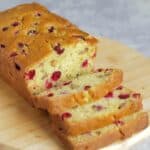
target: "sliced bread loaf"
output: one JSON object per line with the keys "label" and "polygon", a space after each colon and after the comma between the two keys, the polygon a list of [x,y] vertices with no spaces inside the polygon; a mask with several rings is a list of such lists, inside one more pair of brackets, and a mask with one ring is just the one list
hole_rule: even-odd
{"label": "sliced bread loaf", "polygon": [[94,57],[95,59],[98,40],[97,39],[82,31],[76,26],[71,23],[67,20],[53,13],[48,11],[45,7],[37,3],[32,3],[30,4],[23,4],[2,12],[0,12],[0,75],[14,87],[24,96],[30,100],[31,100],[30,94],[36,93],[47,89],[47,81],[55,84],[59,81],[70,78],[75,77],[79,74],[83,74],[89,72],[93,69]]}
{"label": "sliced bread loaf", "polygon": [[62,128],[56,128],[55,124],[54,126],[53,124],[52,126],[54,132],[60,139],[69,150],[96,150],[99,148],[101,148],[110,144],[118,140],[120,140],[128,137],[134,134],[135,133],[140,131],[148,126],[148,114],[145,112],[138,112],[131,115],[121,118],[119,119],[121,120],[116,120],[111,124],[102,128],[99,128],[95,130],[92,130],[86,133],[75,136],[68,136],[63,133],[61,129]]}
{"label": "sliced bread loaf", "polygon": [[104,97],[97,101],[91,102],[87,104],[69,109],[66,109],[65,111],[52,116],[53,120],[64,132],[65,133],[69,135],[77,135],[83,133],[85,133],[91,130],[106,126],[107,125],[113,122],[114,122],[114,120],[130,114],[135,112],[141,109],[142,107],[142,102],[140,94],[134,92],[124,87],[121,86],[112,92],[110,92]]}
{"label": "sliced bread loaf", "polygon": [[48,110],[50,114],[58,113],[63,112],[66,108],[70,108],[87,103],[97,100],[105,95],[110,91],[111,91],[118,86],[119,86],[122,81],[122,71],[117,69],[97,69],[97,70],[87,74],[81,75],[73,79],[64,80],[64,81],[57,83],[57,85],[53,86],[51,86],[51,82],[47,84],[48,88],[43,92],[39,94],[35,93],[35,99],[34,103],[36,107],[46,109]]}

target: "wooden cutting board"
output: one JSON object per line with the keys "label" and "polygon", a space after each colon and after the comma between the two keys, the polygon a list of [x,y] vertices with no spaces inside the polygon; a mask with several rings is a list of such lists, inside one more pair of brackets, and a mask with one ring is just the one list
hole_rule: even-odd
{"label": "wooden cutting board", "polygon": [[[14,148],[18,149],[27,150],[61,150],[62,146],[56,137],[51,133],[49,125],[50,123],[48,115],[46,113],[31,107],[27,102],[5,83],[0,79],[0,144],[0,150],[10,150]],[[114,67],[121,68],[124,72],[124,85],[129,87],[135,89],[143,94],[144,102],[143,100],[144,105],[144,109],[150,112],[150,59],[146,58],[134,50],[130,48],[115,41],[110,40],[102,38],[100,39],[101,43],[100,51],[98,53],[96,65],[100,67]],[[115,144],[116,146],[121,145],[126,145],[127,141],[126,142],[122,142],[118,144]],[[148,136],[149,132],[147,132],[143,134],[140,136],[142,137]],[[135,136],[131,138],[129,140],[133,139],[137,139],[137,136]]]}

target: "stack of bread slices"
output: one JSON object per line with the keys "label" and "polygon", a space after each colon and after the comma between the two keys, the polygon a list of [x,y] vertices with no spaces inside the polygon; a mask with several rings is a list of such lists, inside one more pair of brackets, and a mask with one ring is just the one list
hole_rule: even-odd
{"label": "stack of bread slices", "polygon": [[33,105],[38,108],[48,111],[52,120],[51,128],[69,150],[94,150],[130,136],[135,133],[147,127],[148,123],[148,117],[147,113],[142,111],[142,99],[140,94],[121,85],[123,78],[123,74],[120,69],[110,68],[94,68],[94,60],[96,56],[98,40],[87,33],[82,31],[76,26],[71,23],[67,20],[49,11],[44,7],[36,3],[20,5],[0,13],[0,75],[26,99]]}

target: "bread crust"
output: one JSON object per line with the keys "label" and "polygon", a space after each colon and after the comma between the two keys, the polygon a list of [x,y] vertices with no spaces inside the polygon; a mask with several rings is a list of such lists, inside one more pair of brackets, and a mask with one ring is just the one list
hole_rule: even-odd
{"label": "bread crust", "polygon": [[84,133],[88,132],[95,129],[101,128],[114,122],[114,121],[138,111],[141,109],[142,109],[142,101],[141,97],[137,97],[133,102],[128,105],[125,105],[121,110],[120,108],[117,112],[113,113],[106,117],[107,116],[97,117],[93,117],[86,120],[81,120],[80,122],[76,122],[70,121],[66,119],[62,120],[62,114],[60,114],[52,115],[52,119],[56,124],[58,127],[62,128],[64,133],[68,135],[73,135],[73,136]]}
{"label": "bread crust", "polygon": [[120,126],[118,126],[118,129],[114,129],[113,127],[113,130],[99,137],[93,138],[91,138],[86,141],[80,143],[72,142],[67,135],[63,134],[63,132],[62,132],[57,129],[56,130],[56,126],[52,128],[54,132],[60,139],[69,150],[95,150],[99,148],[101,148],[119,140],[122,140],[129,137],[130,136],[142,130],[148,126],[148,115],[146,112],[142,112],[135,118],[134,118],[131,120]]}
{"label": "bread crust", "polygon": [[91,88],[85,92],[86,91],[82,91],[74,94],[65,95],[67,96],[53,97],[51,98],[47,96],[37,97],[36,97],[34,101],[34,105],[38,108],[46,109],[51,114],[49,115],[58,114],[62,112],[67,108],[70,108],[85,104],[86,103],[88,103],[88,101],[85,101],[84,96],[85,98],[85,94],[83,94],[88,92],[88,94],[94,99],[92,100],[97,100],[101,98],[107,94],[109,92],[113,90],[118,86],[120,85],[123,79],[123,75],[122,71],[118,69],[114,69],[110,77],[106,82],[98,84],[94,87]]}
{"label": "bread crust", "polygon": [[[18,93],[22,96],[32,105],[37,106],[44,106],[38,108],[47,108],[45,100],[40,100],[44,102],[37,104],[35,98],[32,94],[28,89],[28,85],[24,78],[24,74],[28,69],[34,65],[39,63],[43,59],[52,54],[54,45],[59,43],[65,46],[74,45],[77,43],[83,42],[91,46],[97,47],[98,41],[97,39],[91,36],[87,33],[82,31],[76,26],[71,23],[67,20],[53,13],[48,11],[45,7],[37,3],[31,3],[29,4],[25,4],[19,5],[13,8],[0,12],[0,53],[0,76],[15,89],[16,89]],[[63,32],[64,34],[57,35],[48,33],[47,31],[48,25],[52,26],[51,25],[59,31],[56,34]],[[27,45],[27,54],[22,54],[18,48],[19,43]],[[32,28],[33,23],[37,23],[35,25],[38,31],[38,34],[32,35],[28,35],[28,31]],[[15,67],[15,65],[18,65],[18,71]],[[1,47],[2,44],[2,49]]]}
{"label": "bread crust", "polygon": [[[0,35],[1,33],[0,39],[0,43],[2,43],[6,44],[5,50],[8,57],[8,55],[9,55],[17,49],[17,44],[20,42],[28,43],[28,60],[25,56],[20,55],[15,58],[21,67],[25,69],[26,68],[33,65],[52,53],[53,49],[50,45],[55,45],[56,41],[61,44],[64,45],[76,44],[77,43],[81,40],[89,44],[90,45],[97,45],[98,41],[97,39],[91,36],[87,33],[82,31],[76,26],[71,23],[66,19],[63,18],[49,11],[43,6],[37,3],[31,3],[29,4],[23,4],[2,12],[0,12]],[[58,30],[56,35],[50,34],[51,33],[45,31],[45,27],[46,29],[48,24],[52,26],[56,29]],[[28,31],[32,31],[30,32],[34,34],[34,36],[32,36],[28,35]],[[36,22],[40,24],[34,25],[37,27],[30,27]],[[17,31],[19,31],[19,34],[17,34]],[[35,30],[30,30],[30,29],[34,29]],[[64,34],[59,34],[62,33]],[[61,40],[64,39],[66,40]]]}
{"label": "bread crust", "polygon": [[135,133],[140,131],[147,127],[149,123],[148,117],[148,113],[146,112],[141,112],[136,119],[135,119],[128,121],[128,123],[124,125],[119,127],[120,131],[122,135],[122,139],[123,139],[127,138],[131,136]]}

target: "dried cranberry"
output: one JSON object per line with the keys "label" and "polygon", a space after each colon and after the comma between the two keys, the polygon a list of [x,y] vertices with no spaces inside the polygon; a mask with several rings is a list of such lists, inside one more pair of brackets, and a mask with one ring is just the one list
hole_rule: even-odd
{"label": "dried cranberry", "polygon": [[118,97],[121,99],[125,99],[129,98],[130,95],[128,94],[120,94]]}
{"label": "dried cranberry", "polygon": [[0,44],[0,48],[5,48],[5,45],[4,44]]}
{"label": "dried cranberry", "polygon": [[87,59],[83,61],[82,66],[83,67],[87,67],[88,65],[88,60]]}
{"label": "dried cranberry", "polygon": [[68,85],[72,83],[72,81],[69,81],[62,84],[65,86]]}
{"label": "dried cranberry", "polygon": [[50,83],[48,80],[46,80],[45,85],[46,89],[48,89],[52,88],[53,85],[51,81]]}
{"label": "dried cranberry", "polygon": [[36,73],[34,69],[33,70],[29,70],[31,71],[25,73],[25,79],[30,80],[32,80],[34,78],[35,74]]}
{"label": "dried cranberry", "polygon": [[51,97],[55,95],[52,93],[50,93],[46,96]]}
{"label": "dried cranberry", "polygon": [[12,26],[16,27],[17,26],[19,25],[19,22],[15,22],[11,24],[13,25]]}
{"label": "dried cranberry", "polygon": [[50,33],[54,31],[54,27],[52,26],[48,29],[48,33],[49,31]]}
{"label": "dried cranberry", "polygon": [[90,85],[86,85],[85,87],[84,85],[84,90],[87,90],[92,87]]}
{"label": "dried cranberry", "polygon": [[70,114],[72,113],[66,112],[62,114],[61,117],[62,120],[69,118],[73,115]]}
{"label": "dried cranberry", "polygon": [[64,48],[61,48],[61,46],[59,42],[54,48],[54,49],[58,55],[62,54],[64,52]]}
{"label": "dried cranberry", "polygon": [[3,26],[2,31],[7,31],[8,29],[8,27],[4,27]]}
{"label": "dried cranberry", "polygon": [[60,71],[57,71],[53,72],[53,73],[51,77],[52,80],[55,81],[59,80],[59,79],[61,76],[61,72]]}
{"label": "dried cranberry", "polygon": [[100,105],[92,105],[92,108],[97,111],[101,111],[104,107]]}
{"label": "dried cranberry", "polygon": [[16,52],[12,52],[10,55],[10,57],[14,57],[18,55]]}
{"label": "dried cranberry", "polygon": [[133,92],[132,97],[137,98],[138,98],[142,95],[139,93],[134,93]]}
{"label": "dried cranberry", "polygon": [[23,48],[24,47],[24,43],[19,42],[18,45],[19,48]]}
{"label": "dried cranberry", "polygon": [[17,70],[21,70],[21,67],[16,63],[15,62],[15,67]]}
{"label": "dried cranberry", "polygon": [[111,92],[108,93],[108,94],[103,97],[108,98],[112,98],[113,97],[113,93]]}
{"label": "dried cranberry", "polygon": [[100,68],[99,68],[95,71],[98,72],[102,72],[104,70]]}
{"label": "dried cranberry", "polygon": [[117,90],[122,90],[123,88],[123,86],[120,86],[115,89]]}
{"label": "dried cranberry", "polygon": [[124,125],[124,122],[120,120],[116,120],[115,122],[114,120],[114,124],[118,125],[116,126],[123,125]]}
{"label": "dried cranberry", "polygon": [[40,17],[41,15],[42,14],[38,12],[36,15]]}

